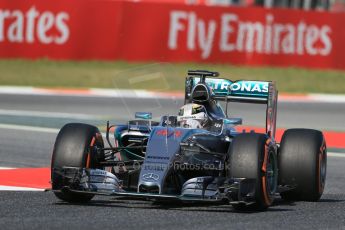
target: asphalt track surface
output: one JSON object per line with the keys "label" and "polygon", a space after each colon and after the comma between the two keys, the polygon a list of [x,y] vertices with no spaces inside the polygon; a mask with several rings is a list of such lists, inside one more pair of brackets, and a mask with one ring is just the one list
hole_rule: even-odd
{"label": "asphalt track surface", "polygon": [[[273,206],[265,212],[257,212],[237,213],[228,205],[200,205],[160,204],[145,201],[116,199],[105,197],[97,197],[90,203],[86,205],[73,205],[58,201],[51,192],[20,192],[0,191],[0,229],[176,229],[325,229],[345,229],[345,158],[340,154],[328,158],[328,168],[326,189],[320,202],[302,202],[288,203],[278,199]],[[180,102],[175,103],[171,100],[162,100],[158,101],[134,99],[126,99],[125,104],[122,99],[108,98],[95,98],[44,96],[32,96],[0,95],[0,123],[28,125],[33,126],[38,125],[46,127],[60,128],[63,122],[78,121],[103,122],[103,119],[108,118],[115,122],[120,122],[132,117],[128,112],[145,111],[156,108],[156,113],[163,110],[171,114],[175,114]],[[49,166],[52,148],[56,135],[55,131],[22,130],[7,128],[0,128],[0,167],[45,167]],[[304,127],[331,130],[345,131],[345,104],[309,103],[281,103],[279,109],[278,124],[283,128],[296,127]],[[247,114],[243,122],[249,125],[256,125],[261,116],[257,114],[262,108],[241,108]],[[69,113],[70,117],[66,116],[63,121],[51,115],[54,113]],[[93,115],[90,117],[79,116],[82,114]],[[233,105],[232,110],[238,109],[237,105]],[[5,113],[10,110],[14,113]]]}

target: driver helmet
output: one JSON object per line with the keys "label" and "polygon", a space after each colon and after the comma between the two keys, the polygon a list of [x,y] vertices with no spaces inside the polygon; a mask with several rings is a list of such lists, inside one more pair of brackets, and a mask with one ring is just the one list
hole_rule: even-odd
{"label": "driver helmet", "polygon": [[187,104],[181,107],[178,114],[178,121],[181,127],[194,129],[197,128],[203,128],[207,125],[209,118],[207,114],[207,112],[204,106],[202,105],[191,103],[192,104]]}

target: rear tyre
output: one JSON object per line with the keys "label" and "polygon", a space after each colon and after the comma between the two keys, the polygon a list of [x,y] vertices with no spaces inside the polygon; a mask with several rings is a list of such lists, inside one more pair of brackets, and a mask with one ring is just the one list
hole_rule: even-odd
{"label": "rear tyre", "polygon": [[286,185],[296,187],[292,190],[281,193],[281,197],[286,200],[295,201],[301,200],[308,201],[318,201],[323,193],[326,179],[327,157],[327,150],[324,136],[320,131],[308,129],[290,129],[284,132],[282,139],[278,158],[279,172],[279,185]]}
{"label": "rear tyre", "polygon": [[275,148],[265,134],[245,133],[235,137],[229,149],[228,174],[231,178],[241,178],[256,179],[254,199],[255,199],[255,204],[250,206],[240,205],[232,205],[237,210],[242,211],[247,209],[264,210],[272,204],[276,190],[278,177],[277,172],[277,160]]}
{"label": "rear tyre", "polygon": [[90,125],[78,123],[71,123],[65,125],[60,131],[56,139],[53,151],[51,166],[51,172],[52,190],[60,190],[53,193],[61,200],[69,202],[86,202],[92,199],[94,195],[86,194],[79,194],[64,190],[63,188],[68,185],[61,175],[57,172],[64,167],[93,168],[100,168],[95,148],[103,148],[104,144],[103,143],[102,137],[99,131],[96,127]]}

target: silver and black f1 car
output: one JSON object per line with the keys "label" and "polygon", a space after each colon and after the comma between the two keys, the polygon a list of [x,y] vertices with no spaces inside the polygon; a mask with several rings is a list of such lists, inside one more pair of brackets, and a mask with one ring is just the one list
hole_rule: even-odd
{"label": "silver and black f1 car", "polygon": [[[136,119],[115,128],[107,123],[106,139],[110,147],[104,147],[103,137],[97,128],[88,124],[74,123],[66,124],[58,134],[53,151],[51,166],[52,190],[59,199],[69,202],[87,202],[97,195],[119,196],[129,198],[164,201],[201,202],[230,203],[236,209],[254,207],[261,210],[270,206],[276,196],[280,195],[283,199],[315,201],[320,199],[325,185],[327,152],[325,139],[321,131],[306,129],[290,129],[285,131],[280,144],[275,139],[278,94],[274,82],[252,81],[241,80],[235,81],[218,78],[218,73],[206,71],[189,71],[186,79],[185,96],[185,103],[176,116],[162,116],[159,122],[152,120],[152,114],[148,112],[139,112],[135,114]],[[237,102],[266,104],[266,133],[239,132],[234,128],[242,123],[241,118],[228,118],[227,113],[228,102]],[[114,131],[115,142],[110,141],[109,134]],[[221,100],[225,106],[225,113],[220,104]]]}

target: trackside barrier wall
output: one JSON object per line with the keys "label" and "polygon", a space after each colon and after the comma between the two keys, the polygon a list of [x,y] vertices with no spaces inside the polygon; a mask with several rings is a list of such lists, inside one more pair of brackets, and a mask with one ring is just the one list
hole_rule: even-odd
{"label": "trackside barrier wall", "polygon": [[57,1],[37,0],[0,0],[0,58],[41,58],[83,60],[90,59],[140,61],[192,62],[223,63],[258,66],[262,65],[283,66],[296,66],[310,68],[324,68],[345,69],[345,13],[311,12],[294,10],[228,7],[209,7],[201,5],[193,6],[182,4],[150,2],[95,0],[61,0]]}

